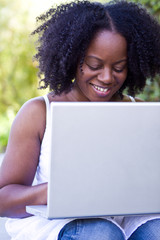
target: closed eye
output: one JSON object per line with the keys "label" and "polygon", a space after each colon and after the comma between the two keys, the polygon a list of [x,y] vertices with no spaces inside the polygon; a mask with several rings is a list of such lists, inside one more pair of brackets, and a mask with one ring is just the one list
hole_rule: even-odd
{"label": "closed eye", "polygon": [[86,63],[86,64],[92,71],[96,71],[102,68],[102,66],[92,66]]}
{"label": "closed eye", "polygon": [[124,70],[122,69],[114,69],[115,72],[120,73]]}
{"label": "closed eye", "polygon": [[122,66],[124,67],[118,68],[115,67],[113,68],[115,72],[120,73],[124,71],[122,70],[125,70],[127,65]]}

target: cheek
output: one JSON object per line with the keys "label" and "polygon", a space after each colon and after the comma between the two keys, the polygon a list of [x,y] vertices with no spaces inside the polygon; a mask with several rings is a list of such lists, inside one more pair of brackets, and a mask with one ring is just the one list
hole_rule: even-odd
{"label": "cheek", "polygon": [[114,79],[116,80],[115,86],[115,90],[117,91],[121,88],[125,81],[127,77],[127,73],[120,76],[118,76]]}
{"label": "cheek", "polygon": [[92,79],[94,76],[95,78],[95,74],[89,70],[85,67],[83,67],[81,72],[81,70],[78,70],[76,76],[75,81],[76,79],[77,83],[81,84],[79,85],[86,83]]}
{"label": "cheek", "polygon": [[75,82],[79,84],[79,82],[80,84],[83,78],[83,72],[79,69],[76,74],[75,78]]}
{"label": "cheek", "polygon": [[123,71],[123,75],[122,73],[120,77],[119,75],[118,82],[121,86],[122,84],[123,86],[123,84],[125,81],[127,77],[127,71],[128,73],[127,69],[124,73]]}

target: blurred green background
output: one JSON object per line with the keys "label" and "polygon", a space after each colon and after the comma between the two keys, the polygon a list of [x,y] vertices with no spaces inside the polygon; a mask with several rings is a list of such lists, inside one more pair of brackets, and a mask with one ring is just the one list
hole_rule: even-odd
{"label": "blurred green background", "polygon": [[[30,33],[36,28],[36,17],[48,9],[52,5],[61,3],[60,1],[44,0],[27,0],[23,1],[19,0],[0,0],[0,27],[1,31],[0,38],[0,152],[4,152],[7,144],[10,128],[13,120],[17,112],[24,102],[33,97],[46,94],[46,91],[42,90],[38,90],[38,83],[36,63],[32,61],[33,56],[35,53],[34,39],[30,37]],[[160,101],[160,81],[158,76],[152,84],[149,80],[143,94],[139,95],[144,101]],[[135,2],[144,4],[160,21],[160,0],[134,0]]]}

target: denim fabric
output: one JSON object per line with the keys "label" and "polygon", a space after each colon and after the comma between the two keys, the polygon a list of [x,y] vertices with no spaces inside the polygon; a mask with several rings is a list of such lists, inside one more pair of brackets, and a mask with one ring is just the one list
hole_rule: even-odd
{"label": "denim fabric", "polygon": [[[125,238],[119,227],[118,227],[113,223],[109,221],[108,220],[95,218],[96,219],[78,219],[66,224],[60,232],[58,238],[58,240],[125,240]],[[142,225],[132,234],[128,240],[160,240],[160,219],[155,219],[149,221]]]}
{"label": "denim fabric", "polygon": [[160,219],[153,219],[155,220],[151,220],[142,225],[133,233],[129,239],[130,240],[160,240]]}
{"label": "denim fabric", "polygon": [[105,240],[113,240],[111,239],[118,240],[125,240],[124,236],[119,227],[118,227],[113,223],[107,220],[103,219],[99,219],[95,218],[97,219],[81,219],[75,220],[67,224],[60,232],[58,238],[58,240]]}

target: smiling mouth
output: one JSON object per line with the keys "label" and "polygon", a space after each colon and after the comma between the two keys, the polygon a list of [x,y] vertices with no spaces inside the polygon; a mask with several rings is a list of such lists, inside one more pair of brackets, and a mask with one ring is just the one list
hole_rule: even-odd
{"label": "smiling mouth", "polygon": [[94,84],[90,84],[92,85],[94,89],[98,90],[100,92],[105,93],[110,89],[106,87],[101,87]]}

